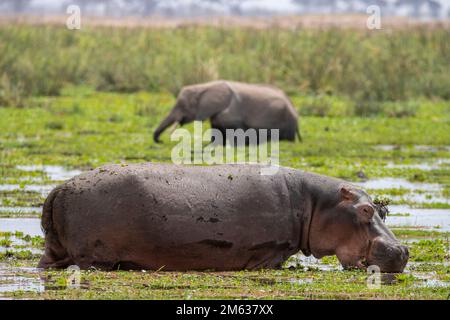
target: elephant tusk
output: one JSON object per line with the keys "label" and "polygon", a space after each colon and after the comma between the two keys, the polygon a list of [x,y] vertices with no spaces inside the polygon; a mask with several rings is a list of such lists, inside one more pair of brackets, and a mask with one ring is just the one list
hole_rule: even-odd
{"label": "elephant tusk", "polygon": [[169,130],[169,134],[171,135],[178,127],[180,124],[179,122],[175,122],[171,127]]}

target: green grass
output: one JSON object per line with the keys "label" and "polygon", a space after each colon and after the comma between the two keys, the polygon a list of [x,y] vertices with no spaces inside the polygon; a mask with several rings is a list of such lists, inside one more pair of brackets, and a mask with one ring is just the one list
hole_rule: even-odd
{"label": "green grass", "polygon": [[[0,139],[2,147],[0,154],[0,183],[19,185],[19,189],[12,191],[0,191],[0,207],[41,207],[45,197],[38,192],[21,190],[28,185],[44,185],[60,183],[50,179],[42,170],[26,171],[18,169],[16,165],[51,164],[86,169],[109,163],[150,161],[155,162],[170,162],[171,150],[176,143],[169,141],[168,133],[162,136],[164,144],[154,144],[151,138],[153,131],[161,120],[169,111],[175,100],[171,94],[142,92],[134,94],[98,93],[86,87],[67,87],[61,97],[35,97],[27,99],[26,108],[0,108]],[[431,194],[448,199],[450,184],[448,165],[444,164],[432,170],[425,171],[415,168],[390,168],[387,163],[413,164],[450,158],[448,127],[450,116],[450,102],[436,101],[425,101],[418,105],[418,112],[413,116],[399,118],[380,115],[376,117],[346,117],[338,115],[316,116],[302,116],[300,120],[304,143],[281,142],[280,147],[282,165],[342,178],[353,181],[360,181],[361,171],[367,178],[386,177],[403,178],[416,183],[441,183],[442,191]],[[390,204],[407,204],[415,207],[449,209],[449,202],[418,203],[402,198],[413,192],[419,194],[424,190],[392,189],[368,190],[373,196],[400,196],[399,199],[392,200]],[[2,211],[0,216],[7,217],[37,215],[24,212]],[[376,145],[397,145],[399,147],[391,151],[378,150]],[[434,147],[433,151],[417,149],[415,145],[426,145]],[[305,106],[300,101],[297,106],[300,112]],[[63,126],[48,126],[59,122]],[[192,131],[192,123],[186,127]]]}
{"label": "green grass", "polygon": [[[0,108],[0,125],[4,130],[0,133],[3,149],[0,155],[2,166],[2,179],[10,181],[23,175],[14,166],[18,164],[63,164],[80,168],[88,168],[111,162],[169,161],[171,149],[177,142],[170,142],[167,134],[162,137],[164,144],[156,145],[151,140],[152,132],[174,104],[174,98],[169,94],[157,94],[141,93],[135,94],[93,93],[85,95],[75,91],[70,95],[54,98],[29,98],[26,109]],[[449,157],[449,150],[444,148],[431,152],[415,149],[414,145],[450,146],[448,134],[448,122],[450,118],[450,103],[446,103],[445,113],[441,107],[442,101],[432,105],[426,104],[427,108],[434,107],[439,117],[426,116],[402,118],[377,117],[373,118],[351,117],[326,117],[304,116],[300,121],[304,143],[281,142],[281,164],[358,181],[357,173],[362,170],[368,178],[383,176],[406,177],[413,181],[442,183],[448,185],[448,168],[425,172],[417,169],[385,168],[388,161],[405,159],[416,162]],[[381,144],[403,145],[403,150],[381,151],[374,147]],[[48,122],[65,124],[59,128],[48,128]]]}
{"label": "green grass", "polygon": [[[276,84],[291,94],[315,94],[317,98],[304,100],[305,109],[317,115],[331,113],[361,115],[365,116],[382,113],[401,117],[413,115],[419,112],[416,97],[429,97],[450,98],[450,59],[449,30],[423,27],[387,32],[373,32],[366,30],[331,29],[327,30],[302,29],[293,31],[276,29],[264,30],[235,28],[187,27],[173,29],[125,28],[94,28],[86,26],[80,31],[74,32],[62,26],[1,25],[0,33],[0,105],[24,105],[23,96],[60,94],[67,84],[88,85],[102,91],[135,92],[140,90],[176,92],[184,85],[220,78]],[[62,123],[48,122],[48,128],[58,130]],[[326,95],[340,96],[342,101],[336,101]],[[380,101],[388,103],[381,106]]]}

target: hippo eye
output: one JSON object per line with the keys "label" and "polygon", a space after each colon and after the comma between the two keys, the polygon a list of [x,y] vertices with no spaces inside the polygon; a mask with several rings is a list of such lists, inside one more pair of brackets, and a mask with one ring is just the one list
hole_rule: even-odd
{"label": "hippo eye", "polygon": [[374,210],[371,206],[367,205],[361,205],[358,210],[359,213],[362,218],[366,221],[371,221],[369,220],[373,217],[374,211]]}

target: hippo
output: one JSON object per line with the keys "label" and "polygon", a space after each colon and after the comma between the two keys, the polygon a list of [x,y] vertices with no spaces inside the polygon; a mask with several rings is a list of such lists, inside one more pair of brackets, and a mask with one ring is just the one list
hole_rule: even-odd
{"label": "hippo", "polygon": [[262,165],[246,164],[203,166],[144,163],[108,165],[80,174],[53,189],[47,198],[43,207],[42,226],[45,236],[45,251],[39,263],[40,268],[65,268],[74,264],[85,270],[92,267],[103,270],[157,270],[178,271],[199,270],[226,271],[247,269],[280,268],[289,257],[299,252],[319,258],[335,254],[344,268],[366,268],[370,265],[377,265],[382,272],[402,272],[408,260],[408,249],[399,243],[380,217],[377,207],[366,192],[342,180],[280,166],[274,175],[261,175]]}

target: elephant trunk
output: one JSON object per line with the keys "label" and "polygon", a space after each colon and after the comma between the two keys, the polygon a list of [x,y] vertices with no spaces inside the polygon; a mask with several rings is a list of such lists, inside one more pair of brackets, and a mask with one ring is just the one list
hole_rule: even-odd
{"label": "elephant trunk", "polygon": [[153,138],[154,142],[158,143],[160,142],[159,138],[163,131],[173,124],[179,122],[176,117],[174,112],[172,111],[161,123],[157,129],[155,131],[153,135]]}

